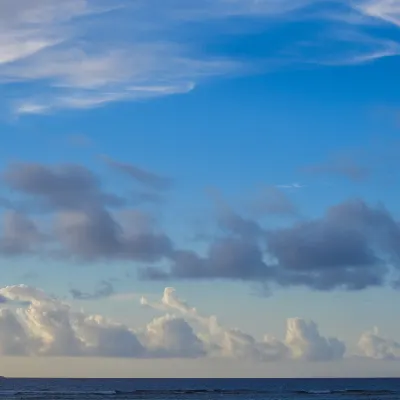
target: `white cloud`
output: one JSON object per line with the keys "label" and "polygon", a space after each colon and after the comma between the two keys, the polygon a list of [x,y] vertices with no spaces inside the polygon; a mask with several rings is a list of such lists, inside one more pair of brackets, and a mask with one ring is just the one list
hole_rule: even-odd
{"label": "white cloud", "polygon": [[260,361],[267,361],[287,359],[296,359],[308,361],[328,361],[343,358],[345,351],[344,343],[334,338],[325,338],[320,335],[316,324],[312,321],[308,322],[298,318],[288,319],[286,338],[282,341],[267,335],[260,341],[238,329],[225,328],[220,324],[215,316],[206,317],[199,314],[197,310],[178,298],[173,288],[166,288],[160,303],[149,302],[146,298],[142,298],[141,304],[159,310],[171,310],[177,312],[195,322],[200,326],[200,336],[205,343],[211,355]]}
{"label": "white cloud", "polygon": [[361,0],[356,6],[360,11],[366,15],[382,20],[395,25],[400,26],[400,3],[396,0]]}
{"label": "white cloud", "polygon": [[67,304],[41,290],[24,285],[0,287],[0,296],[5,299],[0,308],[0,353],[4,355],[69,356],[137,358],[173,358],[226,357],[236,359],[246,359],[259,362],[292,359],[329,361],[343,357],[344,345],[336,339],[326,339],[320,336],[315,323],[307,323],[299,319],[289,320],[287,337],[284,341],[268,336],[259,341],[252,336],[237,329],[224,328],[214,316],[206,317],[199,314],[197,310],[178,298],[173,288],[166,288],[160,302],[152,303],[142,299],[142,303],[158,310],[163,310],[166,314],[155,319],[142,328],[133,328],[111,321],[101,315],[89,315],[81,311],[75,311]]}
{"label": "white cloud", "polygon": [[[265,70],[265,65],[270,70],[272,60],[278,61],[278,65],[293,62],[292,58],[282,59],[282,54],[297,54],[295,62],[326,64],[357,64],[399,54],[399,46],[397,42],[378,35],[365,33],[365,39],[361,46],[357,39],[349,39],[350,49],[344,53],[340,49],[331,52],[326,43],[341,41],[340,34],[344,27],[358,33],[372,21],[399,25],[399,4],[395,1],[386,0],[339,1],[327,3],[319,0],[204,0],[193,2],[182,0],[167,0],[161,4],[155,0],[138,1],[86,0],[22,0],[16,1],[4,0],[0,5],[0,81],[4,86],[20,82],[17,98],[10,99],[15,114],[43,114],[60,109],[83,109],[100,107],[111,102],[146,99],[189,92],[198,84],[212,77]],[[278,54],[269,54],[258,66],[245,59],[238,60],[232,56],[206,53],[208,34],[223,32],[230,17],[261,18],[274,18],[274,22],[289,23],[302,18],[313,20],[327,20],[334,34],[322,37],[322,45],[317,45],[322,36],[315,34],[315,57],[303,54],[297,38],[288,38],[287,48],[282,48]],[[186,22],[195,21],[214,26],[209,32],[203,29],[201,35],[193,35],[201,41],[188,39],[195,28]],[[340,15],[334,13],[335,5],[348,5],[341,8]],[[325,47],[328,51],[329,59],[323,55]],[[250,23],[242,32],[252,28]],[[315,6],[308,14],[308,6]]]}
{"label": "white cloud", "polygon": [[323,337],[319,334],[317,325],[312,321],[308,322],[298,318],[292,318],[287,321],[286,343],[290,348],[294,358],[309,361],[323,361],[341,359],[345,352],[345,347],[344,343],[335,338],[327,338]]}
{"label": "white cloud", "polygon": [[[205,316],[177,296],[174,288],[166,288],[160,302],[151,302],[142,297],[141,304],[163,313],[144,326],[132,328],[110,320],[100,315],[86,314],[83,310],[76,311],[69,305],[37,288],[23,285],[0,287],[0,355],[15,356],[68,356],[91,357],[146,358],[195,358],[206,357],[245,360],[255,362],[292,361],[315,362],[340,360],[345,357],[346,349],[345,344],[336,338],[328,338],[321,335],[315,322],[296,318],[288,318],[285,338],[281,340],[266,334],[260,341],[242,330],[223,326],[215,316]],[[362,333],[358,343],[359,356],[380,360],[400,360],[400,343],[380,335],[378,329]]]}
{"label": "white cloud", "polygon": [[158,357],[197,358],[206,354],[203,343],[195,333],[190,325],[182,318],[178,318],[168,314],[155,319],[147,325],[145,332],[142,339],[146,346],[150,355]]}
{"label": "white cloud", "polygon": [[385,338],[380,335],[378,328],[372,329],[374,330],[363,333],[360,338],[358,343],[358,347],[361,353],[361,355],[370,358],[384,360],[393,360],[400,359],[400,343],[390,339]]}

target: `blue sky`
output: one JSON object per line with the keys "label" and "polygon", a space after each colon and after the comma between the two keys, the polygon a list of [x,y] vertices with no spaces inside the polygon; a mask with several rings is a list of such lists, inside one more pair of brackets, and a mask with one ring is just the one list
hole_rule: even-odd
{"label": "blue sky", "polygon": [[[108,341],[118,343],[112,320],[122,324],[128,348],[139,346],[126,361],[138,372],[143,357],[150,358],[157,376],[169,375],[165,358],[176,364],[180,374],[205,375],[211,359],[235,359],[227,375],[235,375],[243,358],[250,366],[246,374],[256,377],[276,365],[280,375],[338,374],[369,375],[395,374],[400,356],[400,328],[392,308],[398,299],[399,196],[397,192],[399,139],[399,83],[396,77],[400,52],[400,6],[392,0],[340,0],[328,2],[313,0],[177,0],[117,1],[65,0],[62,5],[52,0],[22,0],[0,4],[0,72],[2,145],[0,151],[2,181],[1,200],[3,219],[1,253],[3,310],[15,310],[15,300],[26,300],[31,306],[22,306],[16,320],[25,344],[17,353],[27,357],[37,354],[50,359],[55,356],[100,357],[110,368],[98,373],[126,375],[126,371],[114,368],[112,359],[121,355],[117,344],[107,353],[98,333],[109,329]],[[29,363],[21,375],[58,373]],[[3,357],[16,355],[9,339],[0,344]],[[61,327],[44,317],[50,309],[65,323]],[[267,347],[275,352],[260,360],[253,358]],[[68,374],[85,374],[68,361]],[[85,314],[64,311],[64,301]],[[185,308],[182,298],[197,308],[196,314]],[[276,336],[279,343],[262,338],[266,333]],[[218,316],[218,335],[213,328],[213,315]],[[249,343],[238,337],[246,332],[252,338]],[[18,373],[4,366],[4,375]],[[88,325],[97,332],[87,338]],[[91,315],[102,315],[108,319],[99,321]],[[70,330],[74,338],[62,342]],[[178,293],[163,290],[172,286]]]}

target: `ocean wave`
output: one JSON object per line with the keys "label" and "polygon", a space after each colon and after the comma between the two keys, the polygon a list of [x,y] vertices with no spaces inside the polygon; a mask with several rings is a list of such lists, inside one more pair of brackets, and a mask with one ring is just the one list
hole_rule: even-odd
{"label": "ocean wave", "polygon": [[392,395],[398,393],[394,391],[378,389],[377,390],[369,389],[344,389],[342,390],[304,390],[294,391],[295,394],[312,395],[318,395],[337,394],[362,396],[385,395]]}
{"label": "ocean wave", "polygon": [[[283,394],[286,390],[272,390],[243,389],[215,389],[199,388],[197,389],[138,389],[129,391],[121,390],[53,390],[46,389],[36,390],[0,390],[0,398],[16,398],[42,399],[46,397],[58,398],[61,397],[95,397],[97,396],[114,398],[123,397],[171,396],[176,395],[190,396],[191,395],[208,395],[212,394],[225,395],[274,394]],[[306,390],[288,391],[285,393],[290,393],[302,396],[346,395],[347,396],[383,396],[396,394],[397,392],[389,390],[354,389],[333,390],[325,389],[327,390]]]}
{"label": "ocean wave", "polygon": [[116,395],[118,391],[114,390],[97,391],[67,390],[60,390],[62,391],[54,390],[43,389],[41,390],[0,390],[0,396],[29,396],[52,395],[97,395],[101,396],[108,395]]}

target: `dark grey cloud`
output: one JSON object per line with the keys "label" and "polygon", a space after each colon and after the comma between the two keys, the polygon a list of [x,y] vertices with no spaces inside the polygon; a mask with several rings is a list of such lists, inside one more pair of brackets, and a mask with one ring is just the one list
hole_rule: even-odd
{"label": "dark grey cloud", "polygon": [[0,238],[0,253],[4,255],[18,255],[38,252],[42,244],[46,243],[46,236],[40,232],[36,224],[25,215],[14,211],[8,211],[3,214],[2,232]]}
{"label": "dark grey cloud", "polygon": [[217,219],[219,227],[224,231],[238,236],[244,239],[253,239],[261,235],[263,231],[259,224],[255,221],[251,219],[245,218],[236,213],[231,210],[225,210],[218,215]]}
{"label": "dark grey cloud", "polygon": [[[105,192],[98,177],[89,170],[79,165],[48,166],[27,163],[10,165],[3,174],[3,182],[20,196],[21,202],[29,198],[42,203],[48,212],[39,223],[32,220],[29,214],[8,210],[3,216],[3,225],[0,237],[0,254],[5,255],[42,255],[86,262],[109,261],[130,261],[143,264],[138,274],[144,279],[157,280],[186,279],[215,279],[244,281],[260,284],[267,289],[274,286],[304,286],[318,290],[332,290],[337,289],[358,290],[390,283],[395,287],[400,278],[400,226],[393,216],[381,205],[373,207],[360,200],[347,201],[329,208],[319,219],[299,220],[289,226],[270,229],[265,228],[257,220],[242,216],[230,208],[216,192],[212,193],[217,210],[216,217],[217,229],[208,238],[208,249],[203,253],[177,247],[166,233],[156,228],[154,220],[137,209],[132,210],[122,203],[119,196]],[[283,213],[291,211],[291,203],[284,204],[281,210],[277,208],[282,198],[280,193],[274,192],[276,196],[269,197],[262,212]],[[104,284],[91,293],[85,293],[75,289],[70,293],[77,298],[86,299],[110,295],[113,289],[110,285]]]}
{"label": "dark grey cloud", "polygon": [[[43,211],[50,215],[45,224],[46,235],[41,234],[37,226],[26,214],[14,211],[5,213],[2,234],[0,238],[0,252],[4,255],[40,254],[53,257],[87,261],[108,260],[124,260],[141,261],[150,263],[156,262],[172,253],[173,243],[165,234],[156,232],[149,223],[145,226],[146,217],[139,218],[139,212],[130,212],[121,196],[103,191],[100,179],[91,171],[83,166],[70,164],[49,166],[35,163],[11,164],[3,173],[3,183],[16,194],[21,202],[26,202],[28,198],[35,204],[40,204]],[[118,205],[119,211],[113,210]]]}
{"label": "dark grey cloud", "polygon": [[234,211],[226,201],[218,190],[214,188],[209,188],[207,192],[215,207],[218,226],[223,232],[232,234],[246,240],[253,239],[261,234],[262,230],[258,223],[251,219],[243,217]]}
{"label": "dark grey cloud", "polygon": [[171,240],[165,235],[161,233],[147,232],[132,232],[132,234],[123,229],[121,225],[117,222],[109,212],[103,209],[93,210],[85,212],[63,213],[58,215],[56,226],[56,234],[60,244],[63,255],[85,260],[90,261],[95,261],[100,259],[117,260],[133,260],[147,262],[155,262],[171,254],[173,246]]}
{"label": "dark grey cloud", "polygon": [[201,256],[193,252],[183,251],[174,252],[169,270],[152,267],[140,271],[141,277],[154,280],[169,279],[224,279],[253,281],[268,285],[293,286],[305,286],[318,290],[331,290],[336,289],[357,290],[383,285],[389,278],[391,266],[400,267],[399,258],[400,226],[383,207],[371,207],[359,199],[342,203],[327,210],[324,216],[318,219],[298,222],[287,228],[264,230],[255,237],[252,229],[247,229],[247,223],[243,228],[241,223],[230,225],[232,233],[238,231],[243,235],[238,238],[233,237],[216,240],[211,244],[207,256]]}
{"label": "dark grey cloud", "polygon": [[103,159],[107,165],[116,170],[131,178],[135,181],[139,183],[148,188],[159,191],[163,191],[169,189],[172,185],[172,181],[171,179],[157,174],[144,169],[138,166],[132,164],[120,162],[112,159],[108,157],[103,157]]}
{"label": "dark grey cloud", "polygon": [[108,297],[115,293],[114,285],[109,281],[104,281],[104,280],[99,283],[97,287],[93,293],[87,293],[73,287],[70,291],[72,297],[77,300],[96,300]]}
{"label": "dark grey cloud", "polygon": [[277,284],[286,285],[305,285],[322,290],[327,290],[342,287],[348,289],[363,289],[369,286],[377,286],[382,284],[386,271],[384,260],[380,259],[374,252],[373,245],[363,234],[355,230],[338,227],[324,220],[303,223],[291,228],[270,232],[267,239],[269,254],[276,259],[279,269],[276,275]]}
{"label": "dark grey cloud", "polygon": [[19,194],[29,196],[35,201],[39,201],[44,207],[48,207],[56,209],[80,209],[105,206],[119,206],[124,204],[124,200],[120,197],[116,195],[104,192],[101,187],[101,183],[98,177],[92,172],[83,166],[74,164],[54,165],[47,165],[35,163],[13,163],[3,173],[3,182],[11,189]]}
{"label": "dark grey cloud", "polygon": [[255,244],[245,240],[236,238],[223,238],[212,243],[209,249],[207,256],[203,257],[191,251],[175,251],[171,256],[171,261],[170,270],[166,272],[160,269],[153,267],[148,267],[140,270],[140,276],[145,279],[160,280],[165,280],[170,278],[185,279],[226,279],[252,281],[253,280],[269,280],[274,272],[263,260],[263,254],[260,248]]}

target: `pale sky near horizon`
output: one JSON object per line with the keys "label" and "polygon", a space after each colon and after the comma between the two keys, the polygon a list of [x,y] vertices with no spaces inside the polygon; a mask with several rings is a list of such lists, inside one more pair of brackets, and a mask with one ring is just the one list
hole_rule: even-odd
{"label": "pale sky near horizon", "polygon": [[0,374],[7,376],[189,377],[396,376],[400,366],[400,325],[396,313],[400,284],[399,164],[400,140],[400,90],[397,75],[400,59],[400,2],[393,0],[165,0],[1,0],[0,5],[1,207],[0,264]]}

